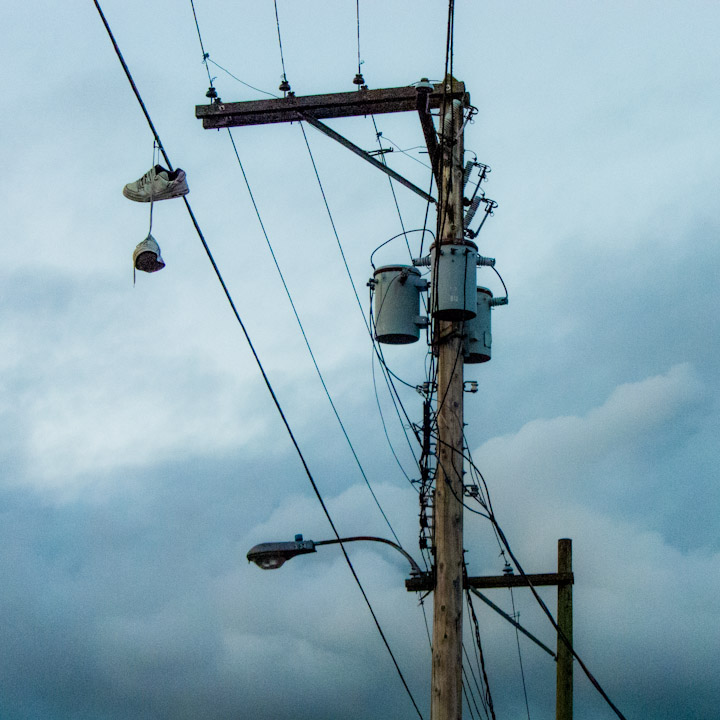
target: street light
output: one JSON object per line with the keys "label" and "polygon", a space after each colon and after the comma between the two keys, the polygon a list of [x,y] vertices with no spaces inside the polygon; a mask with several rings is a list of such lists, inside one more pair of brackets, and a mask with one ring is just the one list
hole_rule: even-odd
{"label": "street light", "polygon": [[415,561],[401,546],[387,539],[370,536],[359,536],[320,541],[304,540],[302,534],[297,534],[294,542],[276,542],[262,543],[255,546],[247,553],[248,562],[253,562],[263,569],[275,569],[280,567],[288,560],[298,555],[316,552],[316,546],[362,541],[380,542],[391,546],[404,555],[411,565],[411,576],[421,576],[425,574]]}

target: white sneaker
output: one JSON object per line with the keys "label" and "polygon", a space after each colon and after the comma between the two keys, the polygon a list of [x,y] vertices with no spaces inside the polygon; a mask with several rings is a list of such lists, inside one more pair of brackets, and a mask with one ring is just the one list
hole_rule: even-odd
{"label": "white sneaker", "polygon": [[156,165],[138,180],[127,184],[123,189],[123,195],[129,199],[138,202],[148,202],[174,198],[185,195],[189,192],[185,172],[179,168],[171,172],[159,165]]}
{"label": "white sneaker", "polygon": [[133,253],[133,264],[136,269],[144,272],[151,273],[158,271],[165,267],[165,263],[161,256],[160,248],[153,236],[149,234],[146,239],[139,243],[136,247]]}

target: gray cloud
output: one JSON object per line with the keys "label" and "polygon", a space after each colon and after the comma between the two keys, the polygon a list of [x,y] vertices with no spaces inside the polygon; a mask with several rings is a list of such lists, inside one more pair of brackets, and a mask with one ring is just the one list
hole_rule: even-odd
{"label": "gray cloud", "polygon": [[[152,140],[91,5],[68,8],[36,3],[10,8],[3,29],[5,54],[3,212],[5,242],[0,280],[0,571],[0,715],[9,720],[83,720],[415,717],[338,549],[329,548],[268,574],[245,562],[247,548],[263,540],[330,536],[328,526],[180,203],[158,204],[153,227],[169,267],[132,285],[131,252],[148,231],[148,209],[125,201],[119,189],[148,169]],[[457,7],[454,72],[466,82],[480,111],[466,144],[494,168],[486,191],[501,204],[480,238],[482,253],[496,256],[512,301],[493,315],[493,362],[468,372],[481,386],[467,401],[468,440],[490,485],[499,520],[528,571],[553,570],[557,537],[574,538],[577,647],[627,717],[712,718],[717,654],[718,363],[716,187],[718,180],[715,8],[643,2],[574,7],[517,2],[505,7]],[[322,492],[342,532],[389,535],[327,405],[278,281],[227,139],[202,130],[192,114],[207,90],[192,16],[171,3],[108,2],[105,9],[174,163],[189,171],[191,201]],[[367,340],[300,133],[296,125],[242,129],[235,136],[259,206],[322,370],[374,488],[405,547],[416,552],[418,499],[390,454],[377,414]],[[324,137],[308,135],[362,303],[372,249],[402,229],[385,180]],[[420,3],[411,19],[402,4],[362,8],[363,73],[373,87],[398,85],[443,72],[446,8]],[[291,2],[280,10],[291,80],[298,94],[353,89],[354,10]],[[422,610],[402,586],[405,564],[385,548],[357,545],[349,551],[424,714],[428,716],[429,653]],[[279,72],[272,7],[197,8],[210,56],[259,88],[277,88]],[[513,632],[488,609],[477,607],[499,718],[525,715]],[[532,715],[552,715],[554,667],[541,651],[521,641]],[[488,524],[469,515],[466,545],[472,573],[497,574],[503,563]],[[423,347],[387,349],[392,369],[412,384],[423,381]],[[410,117],[377,117],[379,130],[406,148],[423,141]],[[416,474],[399,422],[380,382],[380,401],[394,446],[411,478]],[[552,646],[551,629],[527,594],[514,593],[522,622]],[[578,671],[576,713],[597,720],[611,715]],[[338,129],[369,149],[377,143],[371,122],[361,119],[338,121]],[[409,194],[397,193],[407,228],[422,225],[425,206]],[[419,185],[428,181],[422,166],[396,151],[387,160]],[[217,85],[225,99],[252,99],[256,95],[218,72]],[[400,390],[412,419],[420,418],[420,397],[410,388]],[[405,262],[402,244],[387,248],[387,262]],[[479,280],[502,292],[489,270]],[[509,610],[505,592],[493,597]]]}

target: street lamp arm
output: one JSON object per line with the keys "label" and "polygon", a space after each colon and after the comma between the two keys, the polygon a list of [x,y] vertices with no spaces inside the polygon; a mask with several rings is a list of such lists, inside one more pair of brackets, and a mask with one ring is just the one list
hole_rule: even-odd
{"label": "street lamp arm", "polygon": [[401,546],[394,542],[387,539],[373,536],[355,536],[351,537],[313,542],[315,546],[334,544],[338,544],[357,541],[370,541],[383,543],[391,546],[404,555],[412,567],[411,574],[416,575],[423,575],[424,573],[413,558]]}
{"label": "street lamp arm", "polygon": [[262,543],[255,546],[247,553],[248,561],[253,562],[263,569],[275,569],[280,567],[288,560],[298,555],[316,552],[316,546],[336,544],[358,541],[368,541],[384,543],[391,546],[404,555],[411,566],[411,575],[421,577],[424,573],[412,557],[398,544],[384,538],[369,536],[357,536],[320,541],[304,540],[302,535],[296,535],[294,542],[278,542]]}

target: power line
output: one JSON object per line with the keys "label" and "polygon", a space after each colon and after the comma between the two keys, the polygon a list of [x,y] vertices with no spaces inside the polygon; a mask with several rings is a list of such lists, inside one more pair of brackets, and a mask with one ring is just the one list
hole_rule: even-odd
{"label": "power line", "polygon": [[517,570],[525,580],[534,597],[555,630],[560,640],[564,643],[578,663],[588,679],[615,714],[622,720],[627,719],[612,701],[574,648],[572,643],[561,630],[549,609],[538,593],[511,549],[508,540],[498,522],[493,509],[487,484],[483,475],[469,456],[469,450],[467,454],[463,453],[463,457],[469,462],[471,467],[476,471],[484,484],[487,501],[486,505],[487,515],[492,524],[501,547],[505,549],[512,560]]}
{"label": "power line", "polygon": [[[516,625],[515,629],[516,641],[518,653],[519,664],[522,682],[523,691],[528,720],[530,720],[530,714],[527,690],[524,669],[520,644],[518,627]],[[513,588],[509,586],[513,616],[517,622],[519,619],[519,612],[517,614],[514,599]]]}
{"label": "power line", "polygon": [[379,414],[386,439],[391,452],[398,466],[408,482],[412,484],[412,480],[404,468],[401,462],[390,438],[380,402],[375,373],[375,356],[374,352],[371,359],[372,367],[372,375],[374,391]]}
{"label": "power line", "polygon": [[[348,555],[337,529],[286,417],[234,302],[225,283],[186,196],[182,197],[189,215],[238,323],[241,328],[268,390],[306,473],[314,492],[337,539],[348,566],[361,592],[378,631],[409,697],[418,715],[422,719],[422,715],[405,679],[359,578]],[[149,126],[168,166],[169,170],[173,170],[172,165],[126,63],[98,1],[93,0],[120,62],[146,118]]]}
{"label": "power line", "polygon": [[[485,717],[488,718],[488,711],[484,693],[480,687],[480,683],[473,668],[470,656],[467,650],[465,643],[462,643],[462,648],[473,683],[473,684],[468,683],[469,689],[474,702],[475,702],[475,690],[473,690],[473,685],[477,692]],[[480,670],[480,662],[476,644],[473,642],[473,647],[475,654],[475,661],[479,672]],[[465,665],[463,665],[463,672],[467,678],[467,674],[465,671]],[[478,715],[480,715],[479,708],[478,710]]]}
{"label": "power line", "polygon": [[209,71],[208,64],[209,54],[205,52],[205,49],[203,43],[198,20],[194,3],[194,0],[190,0],[193,16],[200,44],[203,57],[203,62],[205,66],[207,72],[210,85],[211,89],[213,86],[213,80]]}
{"label": "power line", "polygon": [[[412,262],[412,252],[408,240],[405,226],[392,179],[389,175],[388,177],[388,181],[403,233],[407,247],[408,253]],[[379,148],[382,149],[382,145],[380,140],[381,134],[378,128],[374,115],[371,116],[374,129]],[[384,153],[380,157],[382,164],[387,167],[387,162]]]}
{"label": "power line", "polygon": [[274,0],[274,5],[276,20],[277,31],[279,47],[281,63],[283,73],[282,77],[283,81],[287,82],[287,77],[285,67],[283,50],[281,36],[279,19],[277,3],[277,0]]}
{"label": "power line", "polygon": [[[352,443],[330,393],[311,346],[283,273],[281,269],[267,232],[243,165],[231,130],[226,128],[252,204],[262,232],[273,261],[289,301],[312,362],[331,407],[356,463],[376,505],[398,545],[402,546],[400,541],[373,489]],[[210,57],[205,50],[193,0],[191,2],[199,41],[204,61]],[[228,70],[222,69],[232,75]]]}
{"label": "power line", "polygon": [[[397,400],[396,409],[399,415],[398,404],[402,410],[407,420],[408,424],[412,426],[411,422],[392,380],[385,370],[385,365],[381,354],[377,350],[372,329],[365,315],[354,280],[351,273],[347,260],[327,198],[304,126],[301,121],[300,126],[314,172],[339,251],[359,309],[369,336],[381,361],[381,366],[392,397]],[[403,431],[407,437],[404,426],[401,421]]]}
{"label": "power line", "polygon": [[474,629],[474,635],[476,646],[478,650],[484,685],[485,689],[484,698],[487,708],[493,720],[496,720],[493,703],[486,671],[480,636],[479,625],[475,613],[470,592],[466,588],[466,597],[468,608],[469,608]]}
{"label": "power line", "polygon": [[279,96],[256,87],[246,82],[239,78],[231,72],[210,58],[208,54],[207,61],[211,63],[241,84],[251,89],[279,100]]}
{"label": "power line", "polygon": [[316,359],[283,273],[281,269],[262,219],[236,145],[232,132],[227,128],[228,134],[254,209],[268,248],[298,325],[314,367],[333,412],[361,474],[376,505],[398,545],[403,546],[377,497],[372,487],[343,422]]}
{"label": "power line", "polygon": [[304,123],[299,123],[309,155],[313,169],[329,219],[341,256],[344,266],[352,287],[355,298],[368,333],[372,336],[371,330],[365,315],[363,307],[358,294],[357,288],[351,274],[347,260],[327,198],[319,173],[316,162],[305,131]]}
{"label": "power line", "polygon": [[[382,350],[376,342],[375,343],[373,332],[369,328],[359,298],[355,284],[350,273],[346,258],[337,231],[327,200],[327,197],[324,191],[324,188],[320,179],[316,163],[306,135],[303,128],[304,137],[307,146],[315,173],[325,204],[336,239],[341,255],[347,273],[354,291],[356,299],[360,308],[364,323],[368,329],[375,354],[378,356],[381,366],[383,372],[383,376],[388,387],[391,399],[395,407],[396,412],[400,419],[401,427],[410,447],[411,452],[414,457],[414,452],[407,436],[404,423],[400,417],[400,407],[409,425],[412,425],[407,412],[404,407],[392,380],[389,376],[395,377],[395,379],[413,389],[415,389],[415,386],[405,381],[394,373],[388,366],[383,355]],[[382,410],[380,409],[381,422],[391,450],[403,473],[409,481],[409,477],[403,468],[396,454],[391,442],[390,442],[385,421],[382,415]],[[229,71],[210,60],[213,63],[232,77],[248,87],[253,87],[238,78]],[[376,398],[379,404],[379,399],[377,393],[377,387],[373,376]],[[396,538],[397,539],[393,529],[391,527],[391,531]],[[432,232],[428,230],[423,229],[423,232]],[[277,266],[277,260],[275,260],[273,252],[273,258]],[[385,517],[384,511],[380,508],[381,511]],[[371,492],[375,498],[374,493],[371,488]],[[269,241],[266,236],[266,240],[269,244]],[[286,292],[289,292],[286,285]],[[401,233],[398,237],[406,233]],[[237,149],[235,149],[236,154],[237,156]],[[411,233],[415,231],[407,231]],[[277,272],[280,272],[279,267]],[[284,280],[282,285],[285,285]],[[427,212],[426,214],[426,221],[427,219]],[[312,356],[312,351],[310,349],[311,354]],[[306,343],[308,342],[306,337]],[[270,95],[270,93],[265,93]],[[281,275],[282,280],[282,272]],[[400,544],[399,539],[398,542]]]}
{"label": "power line", "polygon": [[359,0],[356,0],[356,6],[357,28],[357,57],[358,67],[357,71],[359,77],[361,74],[361,62],[360,39],[360,15]]}
{"label": "power line", "polygon": [[547,606],[542,600],[513,553],[505,536],[503,531],[497,523],[494,514],[490,513],[490,519],[496,527],[501,540],[517,569],[526,581],[539,605],[550,621],[562,642],[566,645],[590,681],[616,715],[622,720],[626,720],[626,718],[612,701],[582,660],[565,634],[562,632]]}

